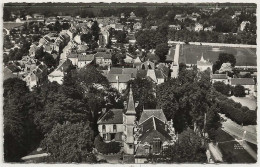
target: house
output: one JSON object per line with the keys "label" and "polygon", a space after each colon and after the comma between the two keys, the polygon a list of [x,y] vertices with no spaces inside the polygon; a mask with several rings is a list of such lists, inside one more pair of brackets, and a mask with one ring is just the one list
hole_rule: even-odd
{"label": "house", "polygon": [[78,68],[82,68],[87,65],[91,63],[91,61],[92,63],[94,59],[94,55],[92,54],[85,54],[87,55],[83,54],[79,54],[81,55],[78,55],[78,65],[77,63]]}
{"label": "house", "polygon": [[[163,150],[167,148],[171,145],[174,145],[177,140],[177,136],[175,134],[175,129],[174,129],[172,120],[167,122],[167,121],[162,111],[163,110],[152,109],[148,110],[144,110],[142,114],[140,119],[145,120],[141,122],[139,120],[138,124],[135,129],[135,137],[134,135],[135,141],[135,156],[134,154],[135,159],[135,163],[146,163],[148,158],[149,154],[160,154]],[[160,118],[157,117],[160,116]]]}
{"label": "house", "polygon": [[42,63],[39,65],[34,69],[30,71],[30,72],[23,75],[23,79],[26,83],[31,91],[34,86],[38,86],[42,84],[47,78],[47,74],[48,70],[46,65]]}
{"label": "house", "polygon": [[65,61],[60,63],[60,64],[53,72],[48,75],[48,79],[50,82],[54,82],[55,81],[60,84],[64,83],[63,82],[63,79],[66,72],[72,65],[73,67],[71,60],[68,59],[66,60]]}
{"label": "house", "polygon": [[181,14],[176,14],[175,18],[173,18],[182,22],[184,22],[186,18],[186,16]]}
{"label": "house", "polygon": [[115,28],[113,28],[117,31],[124,31],[124,25],[120,24],[116,23],[118,24],[115,24]]}
{"label": "house", "polygon": [[245,92],[246,90],[248,94],[254,94],[255,90],[256,84],[253,78],[231,78],[229,82],[230,85],[233,86],[241,85],[246,89]]}
{"label": "house", "polygon": [[130,34],[127,36],[129,43],[130,44],[134,45],[136,43],[136,39],[134,35],[135,34]]}
{"label": "house", "polygon": [[3,80],[5,80],[11,78],[15,78],[19,76],[15,74],[14,74],[10,68],[9,69],[7,65],[5,68],[4,66],[3,73]]}
{"label": "house", "polygon": [[177,30],[181,30],[181,26],[179,25],[169,25],[169,27],[168,25],[169,29]]}
{"label": "house", "polygon": [[53,25],[56,23],[57,19],[56,17],[48,17],[45,22],[46,25],[54,24]]}
{"label": "house", "polygon": [[85,52],[89,49],[88,45],[77,45],[77,53],[87,53]]}
{"label": "house", "polygon": [[199,32],[199,31],[203,31],[203,25],[199,23],[196,23],[194,29],[194,31]]}
{"label": "house", "polygon": [[142,62],[139,56],[137,56],[133,61],[133,67],[138,68],[136,69],[140,69],[140,67],[142,63]]}
{"label": "house", "polygon": [[212,71],[212,69],[213,64],[212,63],[208,61],[203,58],[203,55],[202,55],[200,60],[198,61],[197,62],[197,66],[198,70],[203,71],[210,69],[208,70]]}
{"label": "house", "polygon": [[151,30],[157,30],[158,26],[151,26]]}
{"label": "house", "polygon": [[152,80],[155,84],[160,84],[165,82],[165,79],[169,76],[165,76],[165,75],[162,71],[155,69],[157,70],[152,69],[148,69],[150,70],[147,70],[147,76],[145,76]]}
{"label": "house", "polygon": [[113,74],[109,73],[107,74],[103,74],[108,80],[111,86],[112,87],[116,89],[121,93],[127,88],[128,82],[129,81],[132,79],[132,74]]}
{"label": "house", "polygon": [[110,37],[109,31],[105,30],[102,30],[99,36],[99,46],[101,47],[105,47],[109,42],[109,35]]}
{"label": "house", "polygon": [[29,52],[29,56],[31,57],[35,57],[35,54],[38,49],[38,47],[34,44],[33,43],[30,47]]}
{"label": "house", "polygon": [[218,82],[222,82],[226,84],[228,84],[229,83],[227,74],[212,74],[211,77],[212,83]]}
{"label": "house", "polygon": [[166,62],[170,64],[171,65],[170,69],[171,67],[171,76],[172,78],[176,78],[178,77],[179,69],[179,58],[180,48],[180,44],[178,44],[174,47],[176,48],[172,47],[169,50],[168,56],[167,54],[166,58]]}
{"label": "house", "polygon": [[133,25],[133,29],[136,30],[140,30],[142,28],[142,24],[139,22],[137,22]]}
{"label": "house", "polygon": [[205,26],[204,31],[208,31],[212,32],[215,28],[215,26],[208,26],[210,27],[206,27]]}
{"label": "house", "polygon": [[240,25],[240,31],[244,31],[245,28],[247,24],[251,24],[250,23],[249,21],[243,21]]}
{"label": "house", "polygon": [[126,53],[126,58],[124,60],[125,63],[133,63],[135,58],[137,57],[129,53]]}
{"label": "house", "polygon": [[142,63],[141,62],[140,69],[145,69],[146,70],[151,69],[155,69],[155,63],[152,62],[148,60],[146,61]]}
{"label": "house", "polygon": [[95,59],[95,63],[101,66],[107,66],[112,64],[112,62],[111,57],[112,57],[111,53],[105,52],[98,52],[94,55]]}
{"label": "house", "polygon": [[[107,142],[114,141],[118,141],[118,142],[122,141],[122,136],[124,127],[123,124],[123,113],[124,109],[110,109],[110,110],[103,114],[101,118],[97,121],[98,126],[98,130],[100,135],[106,143]],[[112,115],[114,116],[111,116]]]}

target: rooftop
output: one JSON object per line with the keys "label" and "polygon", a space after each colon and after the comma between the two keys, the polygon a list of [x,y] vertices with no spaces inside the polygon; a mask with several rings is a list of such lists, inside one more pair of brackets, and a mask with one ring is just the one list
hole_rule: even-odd
{"label": "rooftop", "polygon": [[123,109],[111,109],[103,115],[98,121],[97,124],[123,124]]}
{"label": "rooftop", "polygon": [[253,78],[231,78],[230,82],[232,86],[233,85],[255,85],[255,82]]}

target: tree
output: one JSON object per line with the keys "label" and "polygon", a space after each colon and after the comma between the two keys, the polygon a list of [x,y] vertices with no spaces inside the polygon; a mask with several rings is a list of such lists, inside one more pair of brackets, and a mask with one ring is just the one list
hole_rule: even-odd
{"label": "tree", "polygon": [[28,97],[29,91],[28,87],[27,87],[25,82],[20,79],[16,78],[12,78],[5,80],[3,85],[4,89],[4,96],[3,94],[4,100],[3,110],[4,120],[4,160],[7,162],[19,162],[22,156],[24,156],[34,149],[36,145],[38,145],[41,138],[41,135],[36,131],[36,127],[33,122],[33,119],[29,112],[29,108],[28,107],[31,101]]}
{"label": "tree", "polygon": [[157,155],[152,155],[152,154],[148,157],[148,161],[152,162],[161,163],[159,162],[168,163],[186,163],[190,162],[195,163],[193,162],[200,163],[206,163],[207,161],[206,152],[206,148],[202,144],[202,139],[194,133],[191,129],[188,129],[179,134],[179,138],[177,142],[173,145],[171,145],[162,152],[161,154]]}
{"label": "tree", "polygon": [[94,66],[90,65],[86,66],[80,69],[78,73],[79,80],[85,84],[86,86],[90,86],[94,84],[100,84],[104,86],[107,86],[107,88],[109,84],[107,78],[104,76],[98,71],[97,70]]}
{"label": "tree", "polygon": [[94,21],[92,27],[91,28],[93,37],[94,35],[94,39],[96,42],[99,38],[100,29],[98,25],[98,22],[96,21]]}
{"label": "tree", "polygon": [[146,79],[143,79],[139,77],[136,78],[136,79],[129,81],[129,85],[133,86],[132,87],[133,92],[133,96],[136,102],[140,102],[139,103],[136,109],[136,113],[137,119],[140,117],[142,112],[144,108],[147,109],[157,108],[156,107],[155,89],[155,85],[150,81]]}
{"label": "tree", "polygon": [[231,91],[230,86],[229,86],[222,82],[217,82],[213,83],[213,86],[216,90],[217,91],[227,96],[229,95],[230,91]]}
{"label": "tree", "polygon": [[156,46],[155,54],[159,57],[161,62],[164,62],[166,60],[166,56],[168,53],[168,49],[169,51],[168,45],[165,43],[163,43]]}
{"label": "tree", "polygon": [[232,67],[234,67],[236,63],[236,59],[234,55],[232,54],[224,53],[220,53],[217,61],[214,63],[213,68],[213,73],[221,68],[222,64],[225,63],[230,63]]}
{"label": "tree", "polygon": [[63,124],[58,124],[54,127],[52,131],[47,134],[45,138],[42,142],[41,145],[43,149],[49,153],[50,153],[50,156],[45,159],[44,162],[57,162],[66,163],[70,162],[83,163],[93,163],[97,162],[97,160],[95,156],[92,152],[93,148],[93,132],[88,122],[80,123],[75,123],[73,124],[69,122],[67,122]]}
{"label": "tree", "polygon": [[54,31],[60,32],[62,29],[61,25],[59,21],[56,21],[54,25]]}
{"label": "tree", "polygon": [[239,97],[245,97],[246,93],[245,95],[245,90],[244,86],[241,85],[237,85],[233,88],[233,92],[234,96]]}
{"label": "tree", "polygon": [[45,52],[44,56],[43,61],[48,67],[48,68],[55,67],[56,66],[56,62],[52,55],[46,52]]}
{"label": "tree", "polygon": [[88,43],[91,42],[92,38],[92,35],[89,33],[85,34],[82,34],[80,37],[81,41],[86,42],[84,43]]}
{"label": "tree", "polygon": [[122,31],[115,31],[115,38],[116,38],[118,43],[125,43],[126,41],[126,32]]}
{"label": "tree", "polygon": [[116,153],[118,153],[120,150],[121,149],[120,144],[119,142],[113,142],[105,143],[101,137],[100,135],[97,135],[94,141],[95,149],[96,147],[97,151],[103,154]]}

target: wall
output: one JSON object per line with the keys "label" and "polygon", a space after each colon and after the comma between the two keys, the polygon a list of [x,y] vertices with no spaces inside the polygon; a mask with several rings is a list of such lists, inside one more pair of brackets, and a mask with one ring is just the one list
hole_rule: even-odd
{"label": "wall", "polygon": [[[235,47],[250,48],[257,48],[257,45],[252,45],[240,44],[236,44],[220,43],[214,43],[198,42],[189,42],[190,45],[203,45],[210,46],[229,47]],[[177,41],[168,41],[168,44],[175,44],[179,43],[181,44],[185,44],[185,42]]]}
{"label": "wall", "polygon": [[59,83],[59,84],[63,84],[63,76],[55,77],[48,76],[48,79],[50,82],[54,82],[55,81]]}

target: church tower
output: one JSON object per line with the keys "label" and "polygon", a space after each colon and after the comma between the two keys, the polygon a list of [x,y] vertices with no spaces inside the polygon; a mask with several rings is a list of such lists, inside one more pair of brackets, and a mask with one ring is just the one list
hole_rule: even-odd
{"label": "church tower", "polygon": [[124,153],[127,154],[134,154],[134,129],[136,118],[135,104],[134,102],[132,90],[131,86],[130,84],[130,89],[129,94],[126,111],[125,112],[123,115],[123,120],[124,130],[123,134],[124,148]]}

